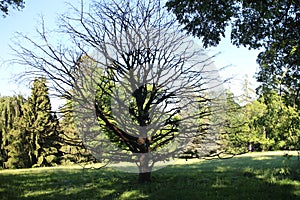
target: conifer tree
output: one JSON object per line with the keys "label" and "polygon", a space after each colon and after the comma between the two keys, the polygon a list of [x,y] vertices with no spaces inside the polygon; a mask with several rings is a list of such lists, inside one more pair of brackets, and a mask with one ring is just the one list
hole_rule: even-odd
{"label": "conifer tree", "polygon": [[1,168],[5,167],[3,166],[6,159],[6,153],[4,149],[4,148],[6,144],[7,131],[6,130],[6,110],[5,112],[6,99],[5,97],[1,97],[0,100],[0,168]]}
{"label": "conifer tree", "polygon": [[28,156],[29,148],[28,141],[26,137],[26,130],[23,125],[22,118],[22,116],[15,118],[17,119],[14,123],[14,128],[10,130],[9,136],[10,138],[10,142],[6,148],[7,150],[7,155],[8,159],[5,163],[5,167],[8,168],[26,168],[31,167],[30,163],[29,154]]}
{"label": "conifer tree", "polygon": [[63,152],[62,161],[61,159],[62,164],[66,164],[77,163],[85,162],[95,160],[85,147],[84,147],[81,136],[77,129],[76,130],[76,125],[74,119],[74,114],[72,108],[72,104],[75,103],[70,100],[68,100],[66,104],[61,108],[62,118],[60,121],[60,125],[59,127],[60,133],[60,137],[62,140],[62,145],[60,151]]}
{"label": "conifer tree", "polygon": [[237,102],[237,100],[233,93],[229,90],[227,90],[226,93],[226,111],[224,123],[224,128],[223,128],[221,136],[220,135],[222,149],[229,153],[234,153],[232,154],[244,152],[246,147],[245,142],[246,141],[241,141],[241,137],[243,134],[245,127],[245,123],[242,119],[242,106],[240,106]]}
{"label": "conifer tree", "polygon": [[0,130],[1,146],[1,166],[4,168],[20,168],[27,167],[28,160],[26,155],[26,151],[27,147],[26,148],[25,133],[22,124],[23,123],[22,118],[23,113],[22,108],[24,104],[24,99],[20,94],[19,96],[7,97],[1,98],[0,108],[1,112]]}
{"label": "conifer tree", "polygon": [[27,137],[30,145],[29,150],[29,155],[31,164],[35,167],[38,166],[47,166],[52,165],[59,162],[58,160],[60,155],[59,149],[60,147],[58,133],[56,129],[58,121],[55,115],[51,115],[51,105],[45,78],[39,78],[34,80],[32,87],[31,95],[28,99],[25,109],[25,116],[27,124]]}

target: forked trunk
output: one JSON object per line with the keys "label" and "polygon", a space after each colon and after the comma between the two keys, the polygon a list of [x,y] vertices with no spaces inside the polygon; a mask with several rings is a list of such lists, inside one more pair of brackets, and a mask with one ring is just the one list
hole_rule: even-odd
{"label": "forked trunk", "polygon": [[151,174],[152,166],[149,165],[149,154],[147,153],[142,153],[139,157],[139,176],[138,180],[140,184],[141,183],[150,182],[151,180]]}

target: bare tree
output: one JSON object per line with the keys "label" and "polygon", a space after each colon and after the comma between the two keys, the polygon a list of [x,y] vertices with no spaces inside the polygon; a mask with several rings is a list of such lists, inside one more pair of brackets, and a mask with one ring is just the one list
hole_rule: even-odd
{"label": "bare tree", "polygon": [[36,41],[29,37],[22,35],[22,39],[32,46],[30,47],[20,44],[15,48],[19,63],[30,66],[27,75],[40,76],[45,76],[52,81],[53,89],[61,96],[73,100],[77,119],[77,126],[81,131],[84,144],[100,159],[107,157],[114,161],[127,161],[138,164],[140,182],[150,181],[154,163],[176,156],[192,138],[203,134],[209,127],[208,118],[213,112],[212,106],[216,103],[210,95],[213,90],[216,95],[219,83],[216,69],[211,69],[211,59],[206,56],[201,48],[194,44],[192,39],[182,33],[174,18],[168,14],[158,1],[146,0],[129,0],[117,1],[111,0],[103,2],[95,2],[86,12],[82,3],[80,9],[73,7],[75,15],[65,15],[61,17],[60,30],[61,37],[64,42],[57,45],[52,45],[44,25],[38,32],[42,40]]}

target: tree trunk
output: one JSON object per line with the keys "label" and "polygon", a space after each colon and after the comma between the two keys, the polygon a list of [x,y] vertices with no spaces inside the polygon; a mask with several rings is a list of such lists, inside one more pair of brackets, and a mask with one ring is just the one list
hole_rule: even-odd
{"label": "tree trunk", "polygon": [[151,182],[151,174],[152,166],[149,166],[149,153],[141,153],[141,155],[139,155],[139,175],[138,182],[140,183]]}
{"label": "tree trunk", "polygon": [[144,173],[140,171],[139,173],[138,182],[141,183],[151,182],[151,171],[149,172],[144,172]]}

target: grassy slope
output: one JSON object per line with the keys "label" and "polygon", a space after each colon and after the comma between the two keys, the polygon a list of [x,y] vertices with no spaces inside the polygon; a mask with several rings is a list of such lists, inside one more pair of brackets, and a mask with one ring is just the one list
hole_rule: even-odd
{"label": "grassy slope", "polygon": [[270,199],[300,199],[300,162],[296,156],[287,157],[283,156],[283,152],[276,153],[272,152],[270,153],[256,153],[248,154],[230,159],[220,160],[192,160],[187,162],[182,160],[173,165],[154,172],[153,175],[153,182],[141,185],[136,182],[137,175],[117,171],[113,169],[109,168],[98,170],[84,170],[74,167],[41,168],[37,169],[11,170],[6,170],[0,171],[0,199],[73,199],[170,199],[174,200],[179,199]]}

